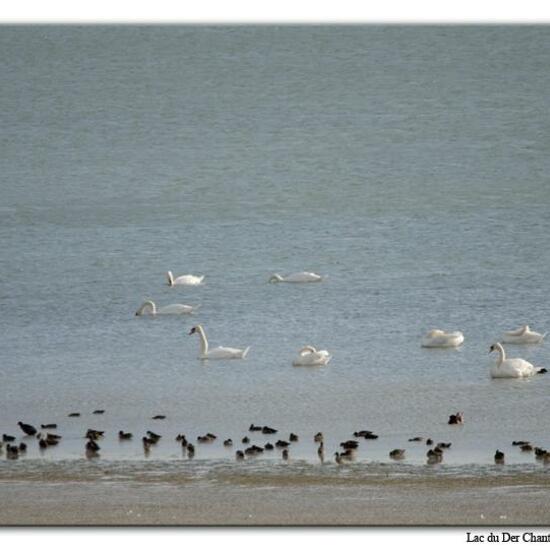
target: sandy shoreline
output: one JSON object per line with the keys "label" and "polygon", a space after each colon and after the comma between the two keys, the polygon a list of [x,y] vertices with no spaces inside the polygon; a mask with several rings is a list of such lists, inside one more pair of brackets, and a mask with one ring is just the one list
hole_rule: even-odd
{"label": "sandy shoreline", "polygon": [[4,503],[0,510],[0,525],[499,525],[547,525],[550,521],[550,481],[544,474],[459,479],[438,477],[409,479],[373,479],[366,483],[362,479],[358,484],[318,483],[297,484],[258,479],[243,483],[220,482],[209,480],[188,481],[184,483],[129,481],[77,481],[3,480],[0,484],[0,494]]}

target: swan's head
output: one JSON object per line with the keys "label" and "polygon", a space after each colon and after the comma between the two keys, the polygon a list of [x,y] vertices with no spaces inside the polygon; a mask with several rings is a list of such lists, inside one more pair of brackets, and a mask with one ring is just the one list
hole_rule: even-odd
{"label": "swan's head", "polygon": [[499,350],[500,344],[498,343],[494,343],[496,344],[492,344],[489,349],[489,353],[491,353]]}
{"label": "swan's head", "polygon": [[192,327],[189,333],[189,335],[191,335],[197,332],[198,329],[197,326],[193,326],[195,327]]}
{"label": "swan's head", "polygon": [[269,283],[275,283],[279,282],[283,280],[282,276],[276,273],[272,275],[269,280]]}
{"label": "swan's head", "polygon": [[154,314],[156,310],[154,302],[150,300],[146,300],[135,313],[136,316],[140,316],[146,313],[147,312],[152,313]]}

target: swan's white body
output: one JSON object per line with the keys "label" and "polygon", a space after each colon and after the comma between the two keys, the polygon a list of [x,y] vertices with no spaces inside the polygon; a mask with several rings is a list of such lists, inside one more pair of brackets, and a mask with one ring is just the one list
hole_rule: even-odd
{"label": "swan's white body", "polygon": [[243,349],[224,347],[220,347],[209,349],[209,347],[205,332],[201,325],[197,325],[191,329],[190,334],[198,333],[200,337],[200,353],[198,357],[200,359],[244,359],[249,351],[250,347]]}
{"label": "swan's white body", "polygon": [[490,352],[497,351],[499,355],[496,364],[493,365],[490,370],[490,374],[492,378],[520,378],[533,376],[539,372],[539,369],[535,368],[531,363],[520,358],[507,358],[503,346],[499,343],[491,345]]}
{"label": "swan's white body", "polygon": [[300,350],[297,358],[292,362],[293,366],[322,366],[328,364],[332,357],[327,350],[316,350],[316,348],[312,346],[306,346]]}
{"label": "swan's white body", "polygon": [[293,283],[299,283],[320,282],[323,280],[322,276],[316,274],[311,272],[299,272],[288,275],[284,277],[276,273],[272,275],[268,282],[273,283],[282,282]]}
{"label": "swan's white body", "polygon": [[190,314],[195,312],[200,306],[193,306],[182,304],[171,304],[157,308],[155,302],[148,300],[142,304],[136,313],[137,316],[148,315],[171,315]]}
{"label": "swan's white body", "polygon": [[501,339],[501,343],[512,344],[538,344],[543,342],[543,340],[547,333],[541,334],[537,332],[531,330],[528,325],[525,325],[516,330],[504,332],[504,333]]}
{"label": "swan's white body", "polygon": [[204,275],[200,276],[190,275],[192,274],[182,275],[174,278],[172,272],[168,270],[167,274],[168,284],[170,286],[182,285],[191,286],[196,286],[202,284],[204,279]]}
{"label": "swan's white body", "polygon": [[428,347],[432,348],[434,347],[441,348],[458,347],[463,343],[464,337],[462,333],[458,331],[447,333],[438,329],[433,329],[426,334],[421,343],[422,347]]}

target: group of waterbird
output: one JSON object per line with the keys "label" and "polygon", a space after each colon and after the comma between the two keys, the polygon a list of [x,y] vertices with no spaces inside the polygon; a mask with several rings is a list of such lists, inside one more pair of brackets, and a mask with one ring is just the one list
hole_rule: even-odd
{"label": "group of waterbird", "polygon": [[[531,330],[528,325],[524,325],[518,329],[505,332],[497,343],[490,346],[490,352],[498,352],[497,362],[490,368],[490,375],[494,378],[522,378],[546,372],[546,368],[538,368],[522,358],[507,358],[502,343],[509,344],[538,344],[542,343],[546,335]],[[198,358],[203,360],[230,359],[245,359],[251,347],[241,348],[222,347],[210,348],[203,325],[199,324],[191,328],[189,334],[198,334],[200,339],[200,350]],[[446,332],[440,329],[432,329],[422,339],[421,346],[428,348],[456,348],[464,343],[464,335],[461,331]],[[292,366],[323,366],[328,364],[333,356],[326,350],[317,350],[314,346],[306,345],[299,350],[298,355],[292,362]],[[200,306],[194,306],[183,304],[172,304],[158,308],[153,301],[147,300],[139,308],[135,315],[152,315],[169,314],[174,315],[195,313]],[[275,273],[269,279],[269,283],[310,283],[323,281],[323,276],[310,272],[297,272],[285,276]],[[202,285],[204,281],[204,275],[198,276],[189,274],[174,277],[171,271],[166,273],[169,286],[195,286]]]}
{"label": "group of waterbird", "polygon": [[[198,359],[206,360],[245,359],[251,347],[242,348],[222,347],[210,348],[203,325],[193,326],[189,334],[198,334],[200,339],[200,351]],[[137,316],[175,315],[190,314],[196,313],[201,305],[190,305],[177,303],[159,307],[151,300],[146,300],[136,312]],[[308,344],[298,351],[298,357],[292,362],[293,366],[322,366],[329,363],[331,356],[327,350],[319,350]],[[285,276],[275,273],[269,279],[269,283],[304,283],[321,282],[323,277],[311,272],[297,272]],[[204,275],[199,276],[188,274],[174,277],[172,271],[166,273],[169,287],[180,286],[198,286],[203,284]]]}
{"label": "group of waterbird", "polygon": [[[280,451],[282,461],[289,461],[291,445],[300,441],[298,434],[291,432],[286,439],[278,439],[273,443],[265,440],[252,443],[251,439],[256,433],[265,436],[278,434],[279,430],[266,425],[257,425],[253,423],[248,426],[248,434],[239,441],[244,447],[235,451],[234,457],[238,461],[253,458],[274,451]],[[16,436],[3,433],[0,445],[0,455],[6,443],[6,459],[16,459],[25,454],[32,438],[38,441],[40,451],[45,451],[48,447],[58,445],[62,439],[61,435],[49,432],[42,432],[32,425],[19,421],[18,425],[24,435],[24,440],[15,445]],[[339,449],[333,454],[335,462],[339,465],[352,462],[356,459],[361,440],[378,440],[380,436],[371,430],[362,429],[353,432],[353,439],[348,439],[339,443]],[[438,442],[436,445],[431,437],[415,436],[407,440],[412,443],[424,443],[428,448],[426,455],[426,464],[437,464],[443,461],[444,451],[451,448],[452,442]],[[219,436],[209,432],[196,437],[196,445],[191,442],[184,433],[177,433],[175,440],[188,459],[194,459],[198,445],[215,443]],[[89,427],[83,436],[85,456],[89,459],[99,458],[101,448],[99,443],[105,436],[105,431]],[[534,452],[535,458],[546,463],[550,463],[550,452],[543,448],[533,445],[528,441],[521,440],[512,442],[512,446],[519,447],[522,453]],[[163,436],[148,429],[141,440],[145,456],[149,456],[150,452],[159,442]],[[322,432],[318,432],[311,438],[317,445],[317,455],[321,463],[325,463],[325,439]],[[400,461],[406,459],[406,449],[396,448],[388,452],[389,459]],[[452,425],[464,424],[464,415],[461,411],[450,415],[447,424]],[[132,433],[119,430],[117,436],[120,442],[134,439]],[[497,448],[494,457],[495,464],[504,464],[505,454]],[[220,438],[223,442],[223,447],[229,449],[235,447],[232,438]],[[57,430],[57,424],[40,424],[40,430]],[[151,420],[163,420],[167,415],[154,415]],[[80,416],[80,413],[70,413],[69,417]],[[104,414],[103,409],[93,414]]]}
{"label": "group of waterbird", "polygon": [[[502,344],[541,344],[547,335],[532,331],[527,324],[516,330],[505,332],[499,342],[490,346],[490,352],[496,351],[498,355],[497,363],[490,369],[491,376],[495,378],[518,378],[546,372],[546,369],[534,367],[531,363],[519,358],[507,358]],[[241,443],[248,446],[235,452],[235,459],[241,460],[279,449],[283,460],[289,460],[291,445],[299,441],[297,434],[291,432],[287,440],[279,439],[274,443],[251,444],[249,436],[242,437]],[[190,334],[198,334],[200,339],[199,359],[245,359],[251,347],[242,349],[224,347],[210,348],[203,326],[199,324],[191,328]],[[434,328],[422,339],[421,346],[431,348],[454,348],[463,344],[465,338],[461,332],[446,332]],[[335,463],[341,464],[354,460],[359,446],[359,439],[376,440],[379,436],[370,430],[353,431],[354,438],[340,443],[341,450],[334,452]],[[182,304],[172,304],[158,308],[152,300],[146,300],[135,315],[175,315],[195,313],[199,307]],[[328,364],[331,358],[330,352],[308,345],[300,349],[297,358],[291,363],[295,366],[320,366]],[[48,431],[41,432],[33,426],[19,421],[18,425],[25,436],[35,438],[41,451],[59,444],[62,436]],[[440,442],[434,445],[433,439],[415,436],[408,442],[425,442],[430,448],[427,452],[427,464],[442,462],[444,450],[451,447],[451,442]],[[101,449],[98,441],[105,437],[105,431],[89,428],[85,434],[85,453],[88,458],[97,458]],[[299,272],[284,277],[278,274],[272,275],[268,282],[306,283],[319,282],[324,278],[312,272]],[[14,445],[16,436],[3,434],[0,444],[0,454],[6,444],[6,458],[14,459],[27,452],[27,442],[23,441]],[[204,276],[186,275],[176,277],[168,270],[167,277],[169,286],[197,286],[203,284]],[[550,452],[527,441],[514,441],[512,445],[520,447],[522,452],[534,452],[537,459],[550,463]],[[141,440],[146,456],[163,436],[148,430]],[[180,433],[175,438],[189,459],[196,454],[196,446],[188,440],[186,434]],[[318,444],[317,453],[320,460],[324,463],[324,437],[322,431],[313,435],[313,441]],[[277,434],[278,430],[271,427],[250,424],[248,431],[269,435]],[[197,436],[196,444],[213,443],[218,438],[214,433]],[[395,448],[388,453],[392,460],[404,460],[406,449]],[[449,416],[448,425],[464,424],[463,412],[458,412]],[[119,430],[118,438],[121,442],[133,439],[132,433]],[[497,449],[494,456],[495,463],[504,464],[504,453]],[[57,423],[40,424],[40,430],[57,430]],[[225,448],[233,448],[233,439],[227,438],[222,441]],[[151,417],[152,420],[164,420],[167,416],[158,414]],[[105,409],[95,409],[92,414],[101,415],[105,413]],[[80,412],[71,412],[68,417],[80,417]]]}
{"label": "group of waterbird", "polygon": [[[498,354],[497,362],[490,368],[490,374],[492,378],[523,378],[547,372],[547,369],[536,367],[524,359],[518,358],[507,358],[502,343],[519,345],[526,344],[538,344],[542,343],[547,333],[542,334],[531,330],[528,325],[524,325],[515,330],[504,332],[499,342],[492,344],[489,349],[489,353],[496,351]],[[464,341],[464,336],[461,331],[449,332],[445,332],[439,329],[432,329],[423,338],[421,343],[422,347],[431,348],[455,348],[461,345]]]}

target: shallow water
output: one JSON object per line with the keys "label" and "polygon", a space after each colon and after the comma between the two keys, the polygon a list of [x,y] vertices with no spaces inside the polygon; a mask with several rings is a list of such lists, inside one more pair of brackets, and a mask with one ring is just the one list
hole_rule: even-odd
{"label": "shallow water", "polygon": [[[511,446],[512,439],[524,439],[548,447],[549,376],[524,380],[490,380],[488,348],[501,332],[525,323],[542,332],[548,329],[550,202],[547,113],[548,107],[550,31],[545,27],[358,27],[0,27],[3,135],[0,257],[1,432],[18,433],[16,422],[57,422],[64,441],[41,456],[33,443],[25,460],[42,457],[39,463],[82,458],[86,428],[105,429],[101,460],[145,460],[139,440],[148,428],[165,436],[146,461],[182,460],[174,435],[219,434],[217,443],[197,446],[197,460],[233,458],[219,439],[244,437],[251,422],[272,425],[281,431],[272,441],[296,431],[302,440],[291,448],[291,458],[317,464],[313,433],[324,431],[328,460],[340,441],[360,429],[373,429],[381,438],[361,444],[358,462],[389,462],[389,449],[407,448],[406,465],[424,465],[426,445],[406,441],[416,435],[454,443],[444,458],[448,466],[489,465],[497,447],[506,452],[507,463],[539,468],[533,457]],[[198,340],[186,333],[200,321],[213,345],[252,346],[246,361],[198,362]],[[146,297],[162,305],[177,302],[202,305],[197,316],[175,318],[136,318],[133,314]],[[459,350],[420,349],[420,337],[431,327],[464,331],[465,343]],[[293,355],[306,343],[330,350],[334,358],[325,369],[292,368]],[[308,270],[327,275],[325,283],[310,285],[269,285],[269,274]],[[508,353],[550,367],[548,346],[508,346]],[[195,288],[168,288],[165,271],[206,275],[205,285]],[[466,414],[464,426],[447,426],[448,415],[460,410]],[[118,429],[133,431],[136,441],[118,443]],[[274,466],[280,455],[257,461]],[[150,421],[154,414],[167,414],[165,421]],[[81,411],[82,418],[66,418],[71,411]],[[103,416],[90,415],[96,408],[107,409]]]}

